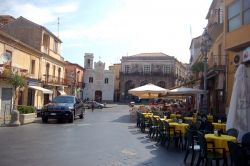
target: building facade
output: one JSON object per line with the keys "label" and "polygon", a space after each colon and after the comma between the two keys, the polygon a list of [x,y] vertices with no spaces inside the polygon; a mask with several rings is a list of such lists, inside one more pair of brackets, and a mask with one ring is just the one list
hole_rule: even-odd
{"label": "building facade", "polygon": [[[39,79],[39,68],[34,66],[39,66],[40,62],[40,57],[42,53],[22,42],[7,34],[0,30],[0,89],[0,114],[7,110],[9,110],[14,101],[14,89],[9,82],[11,72],[12,73],[16,73],[24,76],[27,80],[27,82]],[[32,88],[37,88],[27,84],[27,85],[19,91],[17,105],[31,105],[37,107],[42,107],[44,103],[44,94],[51,96],[53,92],[49,90],[42,87],[42,82],[37,81],[40,88],[40,90],[32,92],[32,97],[30,97],[29,85]],[[33,99],[31,104],[30,98]]]}
{"label": "building facade", "polygon": [[226,59],[225,44],[223,26],[224,28],[224,1],[222,0],[214,0],[211,4],[206,18],[208,21],[207,27],[207,31],[211,39],[211,46],[207,55],[208,66],[207,79],[208,99],[207,97],[209,111],[212,113],[223,113],[225,112],[226,96]]}
{"label": "building facade", "polygon": [[67,61],[66,60],[65,69],[65,75],[66,83],[68,86],[69,87],[65,87],[65,93],[71,95],[77,96],[78,98],[83,99],[83,95],[82,94],[84,86],[84,81],[83,83],[84,77],[83,79],[84,73],[84,68],[81,66],[75,63],[71,63]]}
{"label": "building facade", "polygon": [[121,85],[120,80],[121,65],[120,63],[118,64],[114,64],[111,66],[109,66],[109,70],[112,71],[113,71],[115,77],[114,84],[114,88],[115,86],[114,91],[114,102],[119,102],[120,100],[120,83]]}
{"label": "building facade", "polygon": [[[54,97],[60,94],[60,91],[63,91],[65,86],[66,86],[64,78],[64,67],[65,63],[63,58],[60,54],[60,50],[61,40],[48,30],[44,27],[28,20],[23,17],[19,17],[18,19],[12,20],[8,23],[0,27],[0,30],[12,37],[28,46],[37,52],[36,56],[28,59],[22,59],[20,52],[17,56],[18,60],[17,63],[29,63],[29,77],[27,77],[27,81],[28,85],[27,90],[27,95],[22,98],[27,98],[27,105],[36,106],[35,100],[39,100],[35,94],[42,92],[43,94],[41,97],[41,103],[36,107],[39,107],[47,103]],[[45,93],[50,92],[52,93]]]}
{"label": "building facade", "polygon": [[227,55],[227,99],[226,106],[228,107],[230,103],[231,96],[233,87],[235,71],[236,71],[238,65],[241,63],[243,54],[242,56],[243,51],[250,47],[250,35],[250,1],[246,0],[225,0],[225,22],[224,26],[225,38],[225,47]]}
{"label": "building facade", "polygon": [[132,96],[128,95],[128,90],[137,87],[150,83],[157,85],[164,88],[169,88],[180,85],[185,82],[186,73],[185,72],[185,66],[174,58],[173,56],[169,56],[163,53],[143,53],[130,56],[126,56],[122,57],[121,62],[121,71],[120,75],[121,83],[121,100],[123,101],[130,100]]}
{"label": "building facade", "polygon": [[100,61],[94,63],[94,55],[91,53],[85,53],[84,60],[84,70],[85,68],[84,77],[84,84],[85,86],[83,90],[83,97],[84,99],[93,100],[101,102],[107,101],[108,102],[113,101],[114,95],[114,84],[115,76],[113,72],[109,70],[105,70],[105,63],[104,63]]}

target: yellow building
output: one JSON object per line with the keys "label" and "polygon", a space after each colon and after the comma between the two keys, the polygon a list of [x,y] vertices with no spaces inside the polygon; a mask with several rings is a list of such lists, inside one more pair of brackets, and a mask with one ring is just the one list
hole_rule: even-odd
{"label": "yellow building", "polygon": [[[16,67],[23,68],[27,70],[27,86],[20,95],[20,100],[19,104],[30,105],[40,108],[45,104],[49,102],[49,100],[63,92],[64,88],[66,84],[64,77],[65,70],[64,67],[65,63],[63,59],[60,54],[60,48],[61,40],[48,30],[44,27],[22,17],[11,20],[0,27],[0,31],[9,36],[14,42],[10,41],[9,43],[13,45],[13,49],[8,50],[4,47],[3,51],[7,52],[9,51],[12,55],[12,67]],[[22,43],[22,45],[33,51],[25,52],[22,48],[18,48],[14,47],[16,42]]]}
{"label": "yellow building", "polygon": [[[38,80],[39,76],[39,69],[34,66],[39,66],[41,53],[24,43],[14,38],[0,30],[0,64],[1,68],[0,77],[0,113],[3,113],[5,109],[9,109],[11,104],[12,104],[14,99],[12,94],[14,94],[13,88],[8,81],[9,75],[4,74],[9,70],[22,74],[26,76],[27,80],[34,79]],[[43,104],[43,97],[44,93],[48,94],[52,94],[52,91],[39,87],[42,89],[39,91],[35,91],[33,95],[34,99],[34,103],[33,106],[37,107],[41,107]],[[19,93],[18,101],[18,105],[28,105],[28,84]]]}
{"label": "yellow building", "polygon": [[225,0],[225,22],[224,26],[225,38],[225,48],[227,52],[227,106],[229,106],[231,97],[234,79],[235,72],[237,68],[237,65],[241,62],[242,58],[242,54],[244,50],[250,46],[250,4],[249,0]]}
{"label": "yellow building", "polygon": [[[211,40],[211,45],[207,54],[208,68],[207,79],[208,99],[208,107],[210,112],[213,113],[225,113],[225,92],[226,86],[225,88],[226,76],[226,58],[224,37],[224,33],[223,29],[224,25],[224,2],[222,1],[214,0],[211,4],[206,18],[208,21],[207,27],[207,31]],[[204,52],[203,55],[204,57]]]}

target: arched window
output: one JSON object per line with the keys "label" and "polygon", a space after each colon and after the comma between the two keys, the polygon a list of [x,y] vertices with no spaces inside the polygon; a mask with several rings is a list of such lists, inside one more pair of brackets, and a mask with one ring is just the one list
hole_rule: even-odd
{"label": "arched window", "polygon": [[166,84],[165,81],[161,81],[157,83],[157,86],[164,88],[166,88]]}

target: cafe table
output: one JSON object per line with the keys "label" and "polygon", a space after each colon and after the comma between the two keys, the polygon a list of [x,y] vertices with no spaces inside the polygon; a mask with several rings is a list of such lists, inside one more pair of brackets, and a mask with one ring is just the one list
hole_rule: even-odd
{"label": "cafe table", "polygon": [[181,117],[181,114],[170,114],[170,119],[179,118]]}
{"label": "cafe table", "polygon": [[[205,134],[206,141],[209,142],[213,142],[216,149],[217,148],[223,148],[227,151],[229,151],[227,142],[229,141],[236,142],[236,138],[232,136],[227,135],[223,135],[223,134],[219,136],[214,134]],[[209,145],[211,144],[209,144],[208,143],[208,147],[212,147],[210,146]],[[220,152],[222,152],[221,149]]]}
{"label": "cafe table", "polygon": [[188,121],[192,121],[193,123],[197,120],[196,119],[195,117],[184,117],[184,120]]}
{"label": "cafe table", "polygon": [[211,122],[213,122],[213,115],[207,115],[207,120]]}
{"label": "cafe table", "polygon": [[186,132],[186,128],[190,125],[185,123],[170,122],[170,124],[169,122],[170,127],[174,127],[176,131],[177,130],[180,130],[183,136]]}
{"label": "cafe table", "polygon": [[169,123],[174,121],[173,120],[173,119],[162,118],[159,120],[164,121]]}
{"label": "cafe table", "polygon": [[226,131],[226,124],[224,123],[212,123],[212,124],[214,128],[214,129],[218,129],[223,130],[224,134]]}

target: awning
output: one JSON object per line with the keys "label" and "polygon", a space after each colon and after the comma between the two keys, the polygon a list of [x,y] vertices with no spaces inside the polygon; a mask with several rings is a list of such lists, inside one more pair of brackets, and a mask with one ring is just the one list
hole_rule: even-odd
{"label": "awning", "polygon": [[62,95],[68,95],[64,92],[66,91],[60,90],[57,91]]}
{"label": "awning", "polygon": [[39,86],[29,86],[29,88],[41,91],[45,94],[51,94],[54,92],[52,90],[46,89]]}

